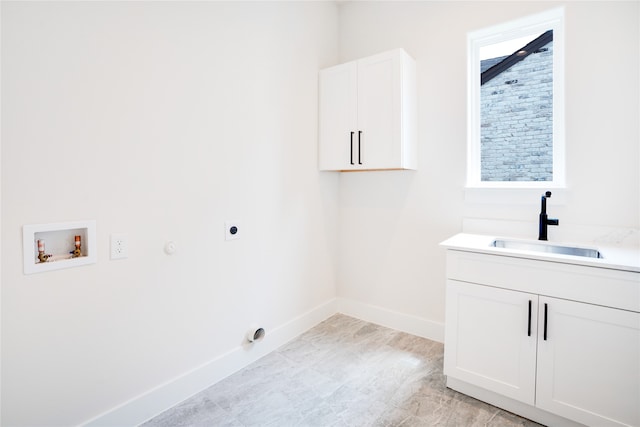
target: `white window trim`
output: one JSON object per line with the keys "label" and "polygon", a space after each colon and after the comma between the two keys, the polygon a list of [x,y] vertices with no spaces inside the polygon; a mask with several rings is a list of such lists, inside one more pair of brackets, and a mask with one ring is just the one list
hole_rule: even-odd
{"label": "white window trim", "polygon": [[[541,13],[487,28],[468,33],[468,83],[467,87],[468,93],[467,132],[468,141],[467,176],[467,188],[538,189],[542,188],[551,189],[565,188],[565,147],[564,114],[564,8],[560,7]],[[553,181],[513,181],[507,182],[481,181],[480,134],[480,65],[479,52],[481,47],[497,43],[502,41],[532,34],[537,32],[541,33],[550,29],[554,30],[553,95]]]}

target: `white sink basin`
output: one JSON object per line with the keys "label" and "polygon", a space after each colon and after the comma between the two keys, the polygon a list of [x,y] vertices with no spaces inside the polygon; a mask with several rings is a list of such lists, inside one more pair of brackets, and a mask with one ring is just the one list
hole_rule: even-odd
{"label": "white sink basin", "polygon": [[491,246],[500,248],[550,253],[583,257],[594,258],[604,258],[602,255],[597,249],[557,245],[547,243],[512,240],[495,239],[491,244]]}

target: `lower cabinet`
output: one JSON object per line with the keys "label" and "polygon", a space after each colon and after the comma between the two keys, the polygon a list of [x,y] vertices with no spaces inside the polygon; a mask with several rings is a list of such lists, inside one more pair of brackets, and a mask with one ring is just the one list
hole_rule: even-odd
{"label": "lower cabinet", "polygon": [[640,313],[524,292],[448,279],[447,287],[444,373],[448,376],[582,424],[594,426],[640,426]]}

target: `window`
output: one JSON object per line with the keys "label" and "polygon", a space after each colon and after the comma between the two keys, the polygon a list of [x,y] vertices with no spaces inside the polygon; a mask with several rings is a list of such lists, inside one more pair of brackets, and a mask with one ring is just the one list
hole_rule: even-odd
{"label": "window", "polygon": [[468,77],[469,100],[468,121],[468,187],[509,188],[556,188],[564,186],[564,87],[563,82],[564,58],[563,9],[562,8],[471,33],[468,37],[469,56]]}

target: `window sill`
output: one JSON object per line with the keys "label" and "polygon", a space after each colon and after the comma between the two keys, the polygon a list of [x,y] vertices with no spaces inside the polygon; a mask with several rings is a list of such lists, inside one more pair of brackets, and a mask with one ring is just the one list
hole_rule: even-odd
{"label": "window sill", "polygon": [[551,191],[554,205],[558,206],[566,204],[567,196],[568,192],[566,187],[556,187],[552,185],[545,186],[508,188],[502,187],[465,187],[465,203],[476,205],[524,205],[539,204],[541,196],[547,191]]}

